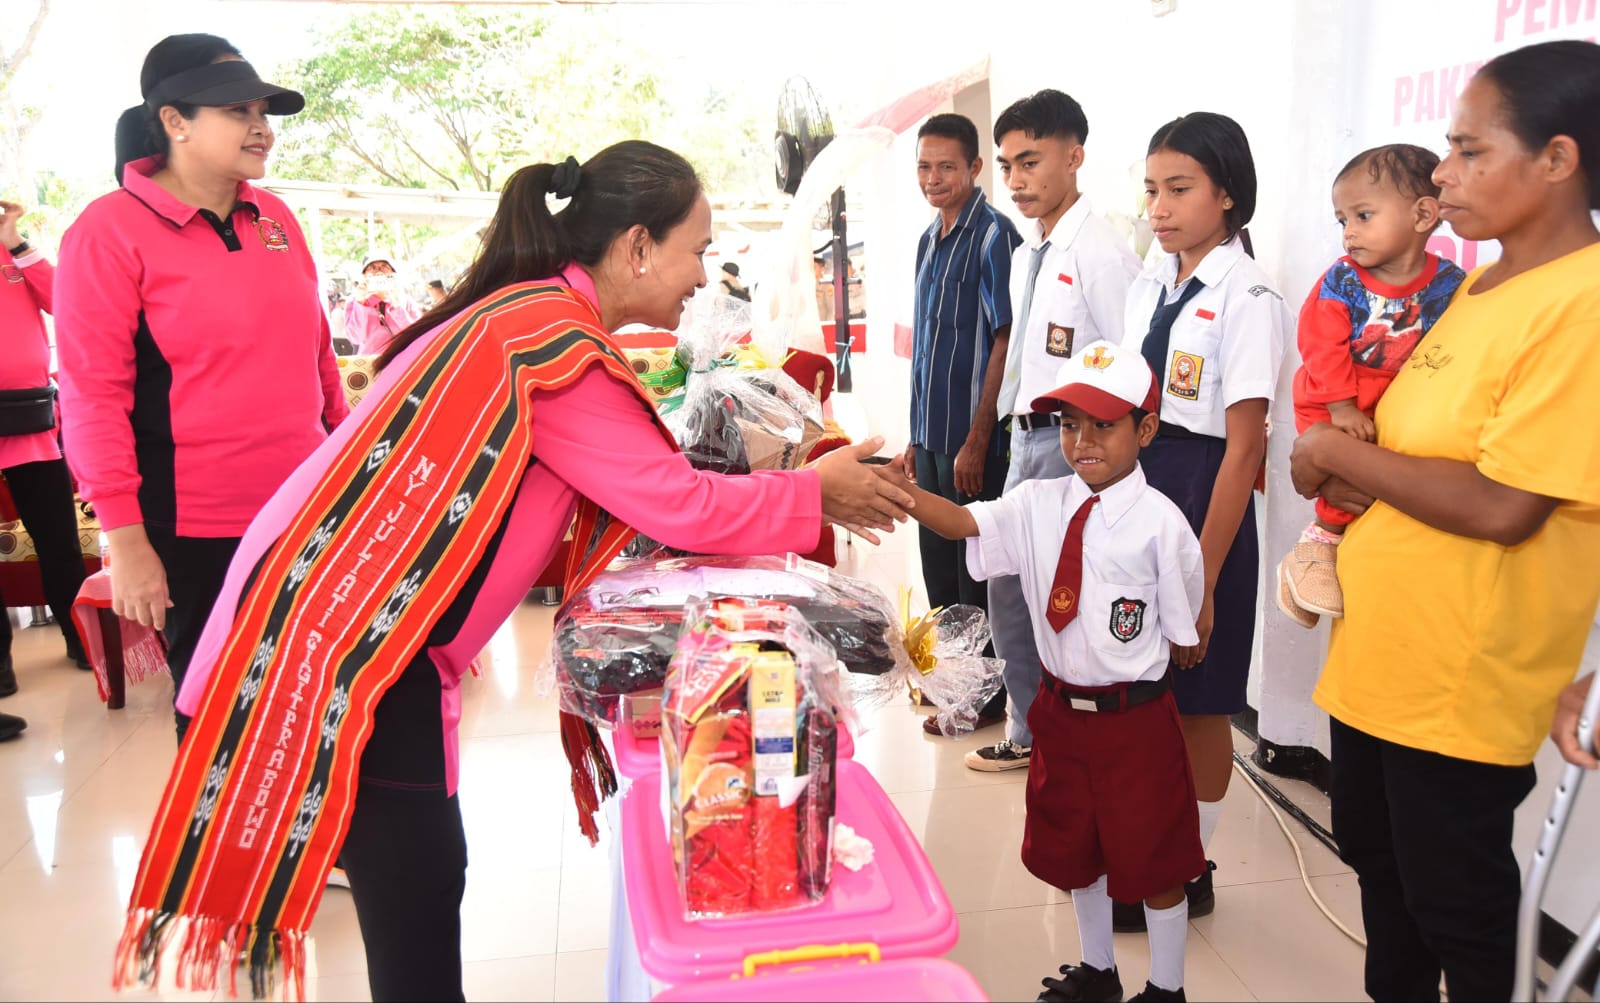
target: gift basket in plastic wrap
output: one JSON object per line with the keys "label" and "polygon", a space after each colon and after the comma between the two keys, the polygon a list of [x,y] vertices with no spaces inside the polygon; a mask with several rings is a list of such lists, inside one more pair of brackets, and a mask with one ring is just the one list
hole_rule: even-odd
{"label": "gift basket in plastic wrap", "polygon": [[686,915],[693,918],[786,910],[820,901],[828,888],[831,862],[839,716],[850,717],[850,704],[833,650],[793,606],[769,600],[721,598],[690,605],[665,681],[662,736],[665,765],[664,809]]}
{"label": "gift basket in plastic wrap", "polygon": [[[676,349],[651,349],[663,358],[635,360],[647,370],[639,375],[656,398],[658,409],[691,463],[701,469],[729,473],[800,468],[825,432],[819,401],[781,369],[787,346],[780,338],[752,336],[749,304],[718,296],[680,333]],[[662,354],[671,350],[670,363]],[[681,378],[681,388],[670,385]]]}
{"label": "gift basket in plastic wrap", "polygon": [[829,646],[847,673],[846,690],[856,704],[885,702],[904,685],[911,664],[892,602],[872,585],[791,554],[780,556],[737,557],[703,556],[621,560],[565,604],[554,624],[550,666],[562,709],[586,718],[607,729],[627,725],[638,734],[647,734],[659,724],[659,696],[691,601],[720,596],[772,600],[791,607]]}
{"label": "gift basket in plastic wrap", "polygon": [[1003,660],[984,656],[992,635],[986,614],[978,607],[965,604],[936,608],[913,619],[909,611],[910,591],[901,591],[901,611],[905,648],[914,668],[908,677],[913,699],[924,695],[936,708],[935,719],[941,733],[950,738],[973,732],[981,710],[1003,685]]}

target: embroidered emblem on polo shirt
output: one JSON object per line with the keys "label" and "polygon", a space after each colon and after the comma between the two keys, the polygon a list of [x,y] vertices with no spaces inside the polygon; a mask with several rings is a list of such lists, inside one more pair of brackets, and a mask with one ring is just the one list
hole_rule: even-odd
{"label": "embroidered emblem on polo shirt", "polygon": [[1049,355],[1066,358],[1072,355],[1075,328],[1049,323],[1045,348]]}
{"label": "embroidered emblem on polo shirt", "polygon": [[1065,614],[1071,610],[1075,601],[1075,595],[1072,589],[1065,586],[1057,587],[1052,593],[1050,600],[1052,611],[1061,614]]}
{"label": "embroidered emblem on polo shirt", "polygon": [[1193,401],[1197,400],[1201,371],[1203,366],[1204,358],[1200,356],[1182,352],[1174,352],[1169,373],[1166,392],[1171,395]]}
{"label": "embroidered emblem on polo shirt", "polygon": [[265,216],[258,216],[255,223],[258,234],[266,247],[270,250],[285,251],[289,250],[289,241],[283,226],[275,220]]}
{"label": "embroidered emblem on polo shirt", "polygon": [[20,268],[11,262],[7,262],[0,266],[0,273],[9,283],[21,283],[25,281],[25,277]]}
{"label": "embroidered emblem on polo shirt", "polygon": [[1435,375],[1453,360],[1453,356],[1447,353],[1441,346],[1434,345],[1428,347],[1425,351],[1413,355],[1410,360],[1411,369],[1416,370],[1427,369],[1429,378]]}
{"label": "embroidered emblem on polo shirt", "polygon": [[1127,643],[1137,638],[1142,633],[1146,601],[1127,598],[1119,598],[1112,603],[1109,626],[1111,634],[1120,642]]}

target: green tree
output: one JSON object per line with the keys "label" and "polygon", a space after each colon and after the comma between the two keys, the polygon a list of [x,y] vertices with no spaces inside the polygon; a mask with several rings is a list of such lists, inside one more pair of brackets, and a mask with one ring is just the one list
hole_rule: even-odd
{"label": "green tree", "polygon": [[389,9],[337,15],[317,36],[317,53],[283,71],[284,78],[307,95],[306,111],[285,121],[276,172],[289,177],[410,187],[497,190],[512,171],[531,160],[565,155],[593,136],[641,135],[649,123],[672,113],[658,94],[657,74],[646,58],[617,58],[614,20],[605,12],[573,11],[556,18],[452,6],[446,9]]}

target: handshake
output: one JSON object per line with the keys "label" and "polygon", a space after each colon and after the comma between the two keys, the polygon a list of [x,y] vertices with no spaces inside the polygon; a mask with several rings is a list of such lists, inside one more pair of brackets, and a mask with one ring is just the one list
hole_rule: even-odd
{"label": "handshake", "polygon": [[879,457],[875,455],[885,442],[880,435],[863,442],[831,451],[812,464],[818,473],[821,484],[822,512],[825,521],[842,527],[874,544],[881,542],[875,531],[892,532],[896,523],[905,522],[916,503],[911,493],[915,486],[905,475],[897,457]]}

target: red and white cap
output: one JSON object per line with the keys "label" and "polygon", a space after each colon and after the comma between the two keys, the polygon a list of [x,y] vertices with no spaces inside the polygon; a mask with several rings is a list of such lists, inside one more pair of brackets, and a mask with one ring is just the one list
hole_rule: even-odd
{"label": "red and white cap", "polygon": [[1059,411],[1064,404],[1072,404],[1093,417],[1105,421],[1115,421],[1137,408],[1153,413],[1158,410],[1160,400],[1157,382],[1147,362],[1138,351],[1101,340],[1088,345],[1061,365],[1057,377],[1059,387],[1033,401],[1030,408],[1037,413]]}

